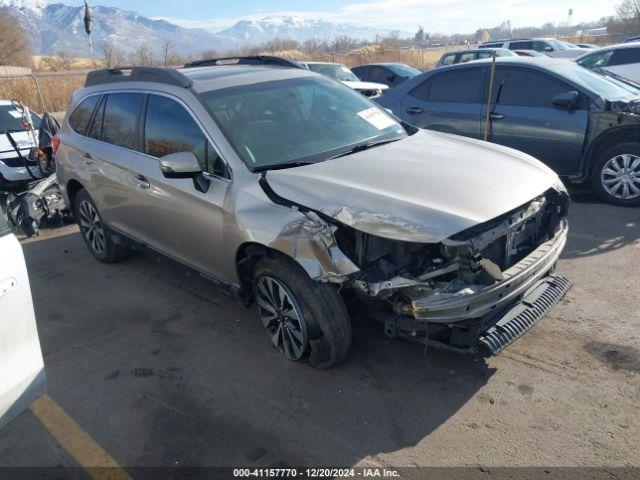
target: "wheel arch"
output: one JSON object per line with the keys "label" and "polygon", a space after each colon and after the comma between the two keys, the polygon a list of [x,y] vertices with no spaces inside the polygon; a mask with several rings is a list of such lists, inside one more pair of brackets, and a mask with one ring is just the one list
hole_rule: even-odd
{"label": "wheel arch", "polygon": [[84,189],[84,187],[78,180],[72,179],[67,182],[66,187],[66,193],[69,203],[69,209],[73,212],[75,205],[75,199],[77,195],[80,190]]}
{"label": "wheel arch", "polygon": [[610,148],[622,143],[626,143],[635,142],[640,144],[640,130],[635,126],[622,126],[605,131],[595,139],[590,146],[587,154],[586,177],[591,176],[594,164],[601,154]]}

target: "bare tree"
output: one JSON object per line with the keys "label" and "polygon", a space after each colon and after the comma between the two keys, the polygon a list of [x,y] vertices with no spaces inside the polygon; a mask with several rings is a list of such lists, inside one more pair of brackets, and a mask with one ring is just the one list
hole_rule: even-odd
{"label": "bare tree", "polygon": [[210,49],[212,50],[207,50],[203,52],[202,51],[201,58],[204,59],[212,59],[221,57],[220,52],[214,49]]}
{"label": "bare tree", "polygon": [[106,67],[109,68],[113,68],[117,66],[121,63],[122,59],[122,53],[114,44],[114,43],[108,40],[106,40],[102,43],[101,47],[104,55]]}
{"label": "bare tree", "polygon": [[59,51],[56,57],[61,70],[71,71],[72,67],[74,58],[69,51],[63,50]]}
{"label": "bare tree", "polygon": [[153,56],[152,51],[150,46],[145,44],[140,44],[137,48],[133,55],[132,62],[137,66],[153,66]]}
{"label": "bare tree", "polygon": [[617,8],[617,12],[620,18],[625,25],[629,31],[634,31],[640,28],[640,0],[623,0],[621,4]]}
{"label": "bare tree", "polygon": [[329,51],[332,55],[347,53],[355,48],[357,44],[355,40],[345,35],[340,35],[330,41],[328,45]]}
{"label": "bare tree", "polygon": [[171,44],[169,41],[165,41],[162,47],[162,62],[163,67],[167,67],[169,65],[169,61],[171,56]]}
{"label": "bare tree", "polygon": [[9,65],[31,67],[32,65],[31,51],[24,31],[15,18],[9,14],[7,10],[2,10],[0,13],[0,65]]}

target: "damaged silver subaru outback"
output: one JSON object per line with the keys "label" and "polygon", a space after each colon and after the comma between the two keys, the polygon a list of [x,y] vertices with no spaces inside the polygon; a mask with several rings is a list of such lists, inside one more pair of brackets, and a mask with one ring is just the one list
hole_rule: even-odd
{"label": "damaged silver subaru outback", "polygon": [[568,194],[556,174],[530,156],[508,148],[456,136],[420,130],[402,123],[361,95],[331,79],[274,59],[254,56],[223,65],[213,61],[178,70],[143,68],[91,72],[84,88],[76,92],[60,134],[57,174],[90,252],[103,263],[121,260],[134,248],[149,248],[212,281],[248,307],[253,302],[272,343],[287,358],[326,368],[345,359],[352,337],[349,311],[361,312],[382,322],[386,335],[465,352],[499,351],[534,325],[565,294],[570,282],[552,273],[567,239]]}

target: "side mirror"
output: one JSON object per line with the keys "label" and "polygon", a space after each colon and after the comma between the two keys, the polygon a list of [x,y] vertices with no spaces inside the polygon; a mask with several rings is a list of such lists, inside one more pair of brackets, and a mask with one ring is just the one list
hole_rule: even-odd
{"label": "side mirror", "polygon": [[398,77],[396,74],[392,74],[388,76],[387,79],[389,82],[394,83]]}
{"label": "side mirror", "polygon": [[561,108],[570,109],[574,108],[578,102],[579,94],[577,91],[571,91],[558,94],[552,98],[552,103],[553,105]]}
{"label": "side mirror", "polygon": [[202,169],[199,164],[197,157],[191,152],[184,151],[186,152],[179,152],[167,155],[161,158],[159,163],[161,171],[166,178],[192,178],[202,172]]}
{"label": "side mirror", "polygon": [[167,155],[161,158],[159,163],[161,172],[165,178],[192,178],[195,189],[205,194],[210,186],[210,180],[204,176],[197,158],[193,152],[186,151],[184,152],[179,152]]}

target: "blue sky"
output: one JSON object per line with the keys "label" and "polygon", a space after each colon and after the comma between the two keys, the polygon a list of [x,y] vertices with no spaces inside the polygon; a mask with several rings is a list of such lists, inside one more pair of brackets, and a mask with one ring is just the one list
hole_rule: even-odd
{"label": "blue sky", "polygon": [[[573,23],[598,19],[615,13],[615,6],[622,0],[485,0],[481,2],[474,0],[302,0],[274,0],[270,1],[250,0],[221,1],[191,0],[89,0],[91,5],[107,5],[135,11],[143,15],[154,18],[164,18],[185,26],[204,28],[216,32],[243,18],[261,18],[269,15],[290,14],[310,18],[320,18],[332,21],[414,32],[422,24],[426,30],[448,33],[461,32],[473,32],[478,28],[495,26],[506,20],[511,20],[513,26],[541,25],[546,22],[566,22],[569,8],[574,10]],[[81,4],[83,0],[60,0],[69,4]]]}

